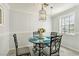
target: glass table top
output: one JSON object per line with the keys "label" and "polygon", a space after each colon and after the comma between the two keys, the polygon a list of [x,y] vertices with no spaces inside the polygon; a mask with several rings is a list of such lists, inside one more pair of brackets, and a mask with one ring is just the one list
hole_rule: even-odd
{"label": "glass table top", "polygon": [[32,37],[34,38],[30,38],[29,41],[33,43],[44,43],[49,44],[50,42],[50,37],[45,37],[41,38],[37,37]]}

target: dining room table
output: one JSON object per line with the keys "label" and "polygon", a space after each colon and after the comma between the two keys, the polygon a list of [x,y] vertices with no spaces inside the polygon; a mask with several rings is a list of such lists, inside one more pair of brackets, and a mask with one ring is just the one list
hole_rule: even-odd
{"label": "dining room table", "polygon": [[[50,38],[51,38],[50,36],[45,36],[41,38],[39,36],[34,36],[34,37],[32,37],[29,39],[29,42],[33,43],[33,44],[35,44],[37,48],[37,44],[39,48],[38,52],[39,51],[39,56],[41,56],[42,53],[44,54],[42,50],[43,50],[43,48],[48,47],[50,43],[51,40]],[[41,51],[42,51],[42,52]]]}

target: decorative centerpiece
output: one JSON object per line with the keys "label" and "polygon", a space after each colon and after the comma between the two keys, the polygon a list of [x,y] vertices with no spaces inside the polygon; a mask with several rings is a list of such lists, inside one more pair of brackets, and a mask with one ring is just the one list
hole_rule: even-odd
{"label": "decorative centerpiece", "polygon": [[39,37],[42,38],[43,38],[43,34],[45,31],[45,29],[44,28],[40,28],[38,29]]}

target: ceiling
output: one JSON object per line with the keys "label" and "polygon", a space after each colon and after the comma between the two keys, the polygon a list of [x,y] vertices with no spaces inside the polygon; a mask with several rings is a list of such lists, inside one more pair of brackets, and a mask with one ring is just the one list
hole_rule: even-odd
{"label": "ceiling", "polygon": [[[11,9],[25,11],[34,12],[38,12],[41,8],[41,3],[11,3],[9,4]],[[79,4],[75,3],[49,3],[48,7],[47,8],[49,14],[51,11],[50,7],[53,6],[52,12],[53,14],[54,15],[68,9],[73,7]]]}

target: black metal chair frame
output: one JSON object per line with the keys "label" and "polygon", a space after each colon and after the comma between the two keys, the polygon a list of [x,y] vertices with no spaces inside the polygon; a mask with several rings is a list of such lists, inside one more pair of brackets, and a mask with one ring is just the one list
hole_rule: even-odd
{"label": "black metal chair frame", "polygon": [[21,56],[25,55],[30,56],[31,56],[31,55],[30,51],[29,53],[21,54],[19,55],[18,52],[18,43],[16,34],[13,34],[15,44],[16,52],[16,56]]}
{"label": "black metal chair frame", "polygon": [[[60,47],[61,43],[62,35],[53,37],[51,35],[50,47],[50,56],[53,54],[58,53],[57,57],[58,56],[60,55],[59,50],[60,52]],[[52,47],[54,47],[55,47],[55,51],[53,53],[52,51]],[[56,45],[58,42],[59,46]],[[54,45],[52,46],[52,43],[54,43]],[[58,46],[58,50],[57,48]]]}

